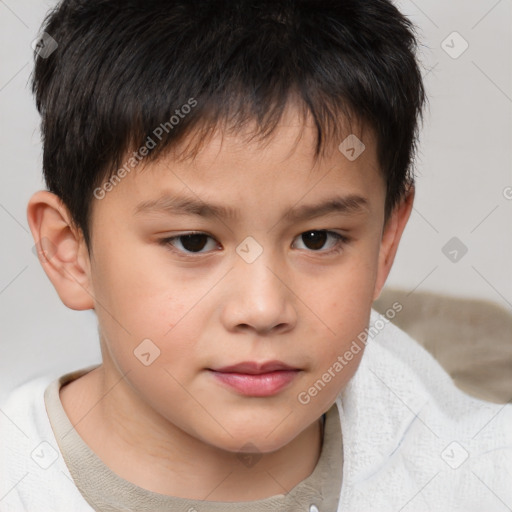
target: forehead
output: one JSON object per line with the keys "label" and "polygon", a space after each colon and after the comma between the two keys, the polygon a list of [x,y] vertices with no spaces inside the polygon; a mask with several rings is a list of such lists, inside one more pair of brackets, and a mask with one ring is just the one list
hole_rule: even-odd
{"label": "forehead", "polygon": [[[156,212],[159,206],[162,210],[172,210],[173,196],[179,193],[181,205],[190,212],[201,209],[200,203],[216,203],[217,211],[210,209],[210,213],[224,212],[225,217],[238,218],[243,209],[286,207],[301,203],[305,211],[309,199],[325,197],[331,193],[330,202],[346,199],[342,207],[348,211],[364,204],[356,198],[368,197],[370,202],[380,201],[379,196],[385,187],[377,162],[375,142],[371,131],[353,127],[353,132],[346,131],[341,140],[329,140],[324,147],[324,153],[315,158],[316,130],[314,122],[310,118],[304,119],[295,110],[287,110],[271,135],[265,138],[259,138],[254,126],[247,126],[245,130],[233,131],[218,129],[202,143],[199,150],[192,157],[182,158],[183,150],[197,142],[192,136],[154,161],[142,162],[128,175],[101,202],[99,209],[121,207],[125,215],[136,216],[144,212]],[[289,212],[288,218],[293,221],[294,215]]]}

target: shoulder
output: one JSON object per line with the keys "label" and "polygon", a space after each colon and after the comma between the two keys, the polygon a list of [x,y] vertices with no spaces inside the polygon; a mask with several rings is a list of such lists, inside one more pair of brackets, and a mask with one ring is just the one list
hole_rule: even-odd
{"label": "shoulder", "polygon": [[0,481],[0,509],[18,511],[28,510],[49,511],[69,510],[90,511],[90,507],[83,507],[84,501],[75,486],[64,461],[50,424],[45,406],[44,395],[49,386],[59,386],[59,379],[53,375],[45,375],[31,380],[12,390],[4,399],[0,407]]}
{"label": "shoulder", "polygon": [[476,505],[492,511],[488,506],[494,499],[490,489],[512,504],[512,492],[507,482],[512,474],[512,406],[508,404],[496,404],[473,398],[457,388],[450,377],[433,357],[413,339],[381,315],[372,310],[369,335],[360,367],[339,398],[344,443],[344,458],[345,504],[360,503],[372,507],[365,497],[379,495],[389,502],[382,505],[382,510],[399,509],[425,485],[425,490],[418,494],[414,504],[418,510],[432,510],[447,505],[452,498],[459,501],[453,504],[454,509],[463,502],[469,507]]}
{"label": "shoulder", "polygon": [[[363,386],[374,391],[394,394],[406,400],[411,400],[410,405],[417,403],[427,406],[433,416],[460,427],[471,424],[490,413],[503,410],[503,419],[509,420],[512,407],[508,404],[498,404],[472,397],[457,387],[450,376],[430,353],[414,339],[376,311],[372,310],[370,326],[380,327],[373,331],[373,335],[368,341],[357,388]],[[368,381],[373,374],[373,382],[363,384],[362,380]],[[375,385],[380,381],[380,386]]]}
{"label": "shoulder", "polygon": [[47,437],[52,432],[48,421],[44,404],[44,393],[47,387],[55,378],[49,375],[36,378],[24,383],[13,390],[5,397],[1,405],[0,425],[2,426],[2,450],[9,450],[21,446],[28,446],[31,441],[43,436]]}

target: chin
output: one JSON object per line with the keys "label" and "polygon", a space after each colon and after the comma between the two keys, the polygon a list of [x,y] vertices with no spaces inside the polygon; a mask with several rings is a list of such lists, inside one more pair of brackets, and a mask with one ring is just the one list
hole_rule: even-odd
{"label": "chin", "polygon": [[248,454],[252,454],[261,455],[275,452],[287,445],[290,440],[280,440],[280,442],[276,442],[276,440],[270,440],[263,437],[260,439],[254,436],[253,437],[237,438],[230,441],[230,442],[217,447],[223,450],[237,455]]}
{"label": "chin", "polygon": [[279,422],[267,426],[253,425],[254,428],[248,429],[246,425],[239,431],[226,425],[222,437],[217,437],[213,439],[210,430],[208,438],[203,440],[209,444],[219,449],[237,454],[240,453],[258,453],[262,454],[271,453],[279,450],[288,444],[301,433],[300,429],[291,431],[279,428]]}

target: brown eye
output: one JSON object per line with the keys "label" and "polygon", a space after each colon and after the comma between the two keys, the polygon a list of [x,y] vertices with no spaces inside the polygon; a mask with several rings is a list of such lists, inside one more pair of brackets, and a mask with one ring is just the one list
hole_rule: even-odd
{"label": "brown eye", "polygon": [[166,238],[161,240],[160,243],[166,246],[171,250],[181,255],[186,256],[192,254],[204,254],[210,250],[219,246],[212,237],[204,233],[187,233],[180,235]]}
{"label": "brown eye", "polygon": [[310,249],[316,250],[320,250],[324,245],[328,237],[326,231],[308,231],[301,235],[302,239],[306,246]]}
{"label": "brown eye", "polygon": [[[348,243],[348,238],[336,232],[325,230],[308,230],[297,237],[298,242],[294,243],[294,247],[298,243],[304,245],[306,250],[323,253],[328,253],[340,251],[345,243]],[[303,249],[300,246],[296,248]]]}
{"label": "brown eye", "polygon": [[194,252],[198,252],[202,250],[205,246],[207,242],[208,236],[201,234],[195,234],[191,235],[183,235],[179,237],[182,245],[187,251]]}

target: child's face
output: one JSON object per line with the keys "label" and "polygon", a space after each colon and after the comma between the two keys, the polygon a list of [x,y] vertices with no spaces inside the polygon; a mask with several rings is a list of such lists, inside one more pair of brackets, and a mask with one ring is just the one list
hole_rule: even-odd
{"label": "child's face", "polygon": [[[100,325],[105,371],[113,383],[124,373],[131,393],[171,423],[203,442],[234,452],[250,442],[261,452],[273,451],[287,444],[326,411],[358,368],[362,350],[337,373],[331,369],[368,324],[371,305],[389,270],[381,249],[384,218],[385,186],[377,165],[374,141],[365,138],[366,150],[352,162],[333,145],[331,153],[312,168],[314,129],[310,124],[294,148],[299,131],[298,117],[282,123],[266,148],[234,136],[215,137],[193,161],[174,162],[171,155],[147,166],[142,172],[134,170],[101,200],[94,200],[91,222],[93,256],[90,262],[90,290]],[[297,371],[274,374],[275,381],[261,377],[235,378],[233,388],[215,370],[245,362],[262,363],[280,361]],[[351,196],[353,209],[326,211],[315,217],[301,216],[308,208]],[[143,209],[142,204],[174,196],[176,210]],[[196,231],[209,236],[175,240],[167,245],[162,240]],[[212,215],[207,205],[233,210],[233,216]],[[177,209],[185,201],[198,204],[196,214]],[[347,237],[346,243],[329,234],[307,232],[326,229]],[[323,389],[315,394],[307,391],[320,380]]]}

